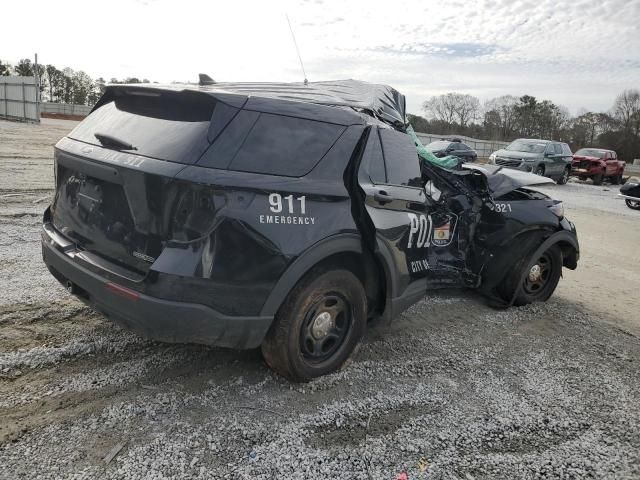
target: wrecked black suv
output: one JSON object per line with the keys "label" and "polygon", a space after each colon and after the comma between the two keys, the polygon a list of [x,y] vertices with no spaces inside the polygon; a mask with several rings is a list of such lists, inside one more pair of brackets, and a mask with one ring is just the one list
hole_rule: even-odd
{"label": "wrecked black suv", "polygon": [[499,167],[448,165],[441,159],[418,156],[424,149],[405,123],[405,98],[392,88],[353,81],[300,84],[237,84],[150,86],[110,85],[89,116],[55,147],[55,199],[43,216],[43,258],[50,271],[69,291],[122,325],[147,337],[172,342],[193,342],[237,348],[261,348],[270,367],[293,380],[303,381],[336,370],[347,360],[364,334],[369,319],[390,319],[423,297],[430,288],[467,287],[481,291],[494,305],[507,306],[547,300],[556,288],[563,267],[577,268],[578,244],[574,227],[563,215],[562,204],[525,186],[546,180],[527,173],[501,171]]}

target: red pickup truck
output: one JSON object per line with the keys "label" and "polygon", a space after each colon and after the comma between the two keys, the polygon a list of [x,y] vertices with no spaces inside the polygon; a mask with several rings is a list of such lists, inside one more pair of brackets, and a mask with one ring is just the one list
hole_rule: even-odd
{"label": "red pickup truck", "polygon": [[571,175],[579,177],[581,180],[592,179],[595,185],[600,185],[605,178],[610,180],[614,184],[621,184],[625,165],[625,162],[618,159],[615,151],[596,148],[583,148],[574,153],[572,163]]}

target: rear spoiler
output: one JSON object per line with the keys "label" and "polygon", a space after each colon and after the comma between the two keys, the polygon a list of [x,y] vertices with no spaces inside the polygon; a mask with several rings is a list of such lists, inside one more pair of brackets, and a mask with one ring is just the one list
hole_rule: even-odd
{"label": "rear spoiler", "polygon": [[106,104],[112,101],[117,97],[132,95],[136,96],[159,97],[166,95],[206,95],[233,107],[240,108],[247,102],[247,95],[206,89],[189,88],[185,88],[185,85],[176,84],[175,86],[169,85],[165,85],[161,87],[147,84],[114,84],[112,85],[107,85],[104,93],[92,109],[91,113]]}

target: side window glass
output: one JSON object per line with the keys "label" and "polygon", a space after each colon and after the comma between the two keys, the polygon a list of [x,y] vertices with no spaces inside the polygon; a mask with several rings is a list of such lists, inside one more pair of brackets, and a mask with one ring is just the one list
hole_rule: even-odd
{"label": "side window glass", "polygon": [[562,148],[560,144],[554,144],[555,154],[562,155]]}
{"label": "side window glass", "polygon": [[363,156],[361,167],[368,176],[371,181],[376,184],[381,183],[383,184],[387,182],[387,179],[382,151],[380,140],[377,127],[371,127],[371,129],[366,147]]}
{"label": "side window glass", "polygon": [[422,184],[421,175],[420,164],[415,145],[410,136],[404,133],[389,129],[379,129],[379,131],[387,174],[387,183],[394,185],[401,185],[421,188]]}
{"label": "side window glass", "polygon": [[549,144],[546,146],[545,153],[546,154],[554,154],[555,152],[555,148],[554,150],[553,144]]}

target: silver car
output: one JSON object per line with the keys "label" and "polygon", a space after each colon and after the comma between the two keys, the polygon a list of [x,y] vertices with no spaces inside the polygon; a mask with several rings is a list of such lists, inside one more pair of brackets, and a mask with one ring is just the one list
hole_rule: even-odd
{"label": "silver car", "polygon": [[572,152],[569,146],[565,143],[553,141],[533,139],[517,139],[505,148],[492,153],[489,158],[490,163],[508,168],[516,169],[533,173],[551,178],[559,184],[566,184],[570,175],[572,158]]}

